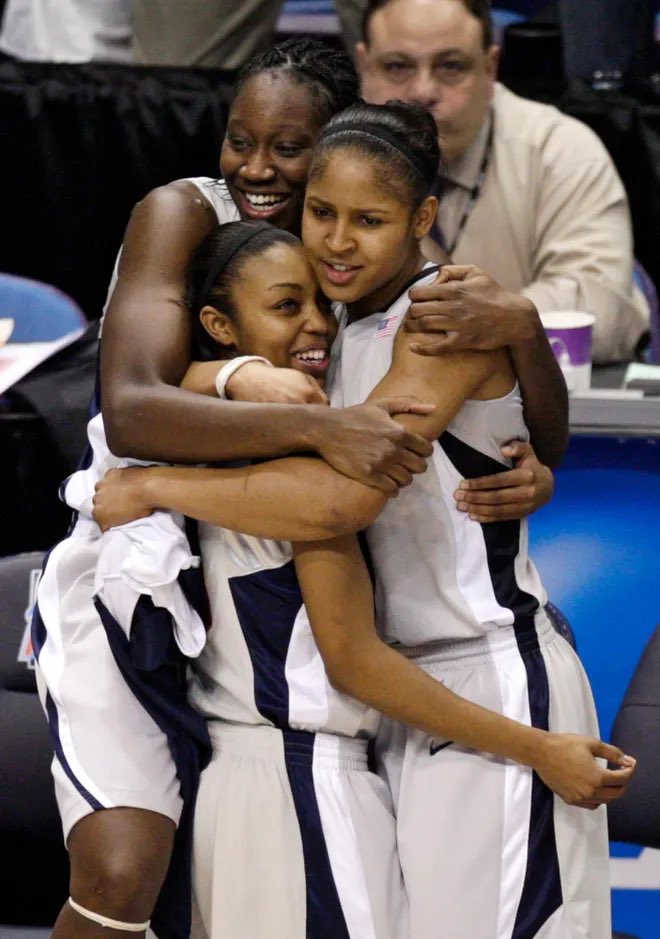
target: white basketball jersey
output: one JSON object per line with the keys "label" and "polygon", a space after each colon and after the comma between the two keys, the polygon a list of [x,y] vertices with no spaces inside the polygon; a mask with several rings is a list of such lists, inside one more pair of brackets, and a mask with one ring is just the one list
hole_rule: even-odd
{"label": "white basketball jersey", "polygon": [[245,724],[271,724],[283,730],[291,729],[354,736],[374,736],[381,715],[335,690],[330,684],[307,617],[296,575],[289,544],[248,536],[200,523],[202,557],[213,623],[204,649],[194,664],[189,696],[192,704],[207,717]]}
{"label": "white basketball jersey", "polygon": [[[533,614],[546,599],[539,577],[528,556],[528,534],[526,521],[499,522],[482,525],[457,509],[453,494],[462,480],[510,469],[499,449],[511,439],[529,439],[522,412],[522,401],[517,384],[506,396],[491,400],[467,400],[436,442],[426,471],[389,503],[366,535],[376,575],[376,602],[380,630],[387,641],[411,647],[437,641],[475,637],[502,626],[512,625]],[[332,403],[350,406],[364,401],[387,372],[391,364],[395,335],[410,303],[407,290],[385,313],[375,314],[346,327],[342,339],[341,362]],[[417,280],[419,284],[430,283],[435,273]]]}
{"label": "white basketball jersey", "polygon": [[[129,465],[151,465],[154,461],[143,462],[138,460],[119,459],[112,454],[107,446],[97,381],[96,398],[90,407],[91,417],[87,430],[88,444],[79,469],[64,482],[61,488],[61,497],[73,509],[91,518],[95,482],[101,480],[109,469]],[[184,180],[198,188],[216,212],[218,224],[239,220],[238,210],[229,195],[224,180],[217,180],[207,177],[197,177]],[[115,288],[117,280],[117,272],[121,254],[120,248],[115,264],[104,309],[104,315]]]}
{"label": "white basketball jersey", "polygon": [[[219,225],[240,220],[240,214],[228,191],[224,180],[207,177],[193,177],[175,181],[178,182],[188,182],[195,186],[209,203],[215,211]],[[118,274],[118,267],[121,256],[121,249],[120,247],[114,266],[104,308],[104,316],[116,285]]]}

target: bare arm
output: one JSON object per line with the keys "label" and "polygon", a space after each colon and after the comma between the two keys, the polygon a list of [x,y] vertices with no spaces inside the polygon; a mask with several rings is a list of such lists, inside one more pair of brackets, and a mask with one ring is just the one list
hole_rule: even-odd
{"label": "bare arm", "polygon": [[539,462],[530,444],[523,441],[514,440],[503,446],[501,450],[503,456],[513,461],[514,469],[489,476],[463,480],[454,495],[458,509],[468,514],[473,519],[482,523],[505,520],[516,520],[527,516],[549,502],[554,492],[554,478],[550,469]]}
{"label": "bare arm", "polygon": [[[97,487],[94,516],[103,530],[146,515],[158,508],[176,511],[195,519],[261,537],[292,541],[323,539],[368,527],[387,502],[384,492],[352,480],[315,459],[293,458],[228,470],[177,467],[141,468],[111,471]],[[512,379],[508,367],[501,368],[505,353],[454,353],[445,357],[440,378],[435,360],[416,357],[410,350],[410,335],[400,330],[397,337],[395,356],[390,371],[370,397],[370,407],[384,406],[423,440],[428,449],[472,391],[490,383],[505,383],[499,390],[504,391]],[[418,466],[412,466],[396,481],[403,486],[411,481],[413,471],[423,471],[424,461],[417,455]],[[406,393],[395,398],[397,387]]]}
{"label": "bare arm", "polygon": [[373,487],[365,486],[333,470],[324,462],[314,458],[296,457],[270,461],[258,465],[227,469],[172,467],[134,468],[111,470],[97,487],[94,503],[94,518],[103,530],[146,516],[156,509],[175,511],[198,520],[257,537],[279,540],[321,540],[341,533],[354,532],[370,524],[382,509],[387,499],[383,492]]}
{"label": "bare arm", "polygon": [[203,462],[284,455],[296,452],[315,452],[341,472],[393,492],[399,467],[407,463],[410,450],[417,454],[425,443],[407,433],[382,410],[354,409],[351,415],[322,406],[279,405],[276,412],[271,405],[223,401],[178,388],[190,363],[191,321],[184,304],[185,274],[191,252],[217,224],[215,215],[190,183],[177,182],[153,191],[135,208],[126,233],[120,262],[118,282],[111,298],[104,327],[101,355],[103,413],[110,447],[117,455],[177,462]]}
{"label": "bare arm", "polygon": [[568,393],[564,377],[548,341],[536,309],[533,305],[528,314],[528,327],[532,338],[510,344],[509,348],[514,369],[518,378],[522,394],[524,418],[529,431],[532,444],[542,463],[554,469],[560,464],[568,445],[569,437],[568,412]]}
{"label": "bare arm", "polygon": [[435,355],[458,350],[488,350],[507,347],[522,391],[525,418],[534,448],[542,463],[552,467],[558,465],[568,444],[568,399],[565,381],[546,338],[536,307],[530,300],[505,290],[487,274],[473,266],[447,266],[441,270],[435,282],[411,289],[412,304],[406,322],[406,329],[415,333],[441,333],[440,337],[418,335],[412,349],[421,355]]}
{"label": "bare arm", "polygon": [[[323,539],[365,528],[377,517],[387,500],[383,492],[352,480],[316,459],[291,458],[235,469],[223,470],[179,467],[139,468],[111,471],[97,487],[94,515],[101,528],[113,527],[149,514],[156,508],[169,509],[206,522],[261,537],[292,541]],[[487,383],[503,383],[502,392],[511,381],[510,370],[501,367],[505,353],[456,353],[446,356],[439,382],[436,361],[419,357],[410,352],[409,335],[399,330],[392,369],[371,396],[367,407],[387,407],[403,425],[410,424],[431,451],[430,441],[436,439],[469,394]],[[418,455],[419,466],[413,466],[396,481],[403,486],[411,481],[411,471],[421,471],[425,463]],[[394,397],[397,387],[405,391],[404,397]]]}
{"label": "bare arm", "polygon": [[[387,499],[383,489],[362,484],[335,470],[322,461],[314,458],[295,457],[230,469],[190,467],[137,467],[111,470],[97,486],[94,501],[94,517],[103,531],[146,516],[158,508],[175,511],[205,522],[260,537],[282,540],[316,540],[362,529],[372,522],[382,509]],[[409,410],[424,412],[430,408],[416,400],[399,398],[365,406],[396,414]],[[410,483],[413,472],[422,472],[426,466],[423,457],[410,454],[409,466],[397,481],[401,486]],[[420,438],[430,453],[432,448],[424,438]]]}
{"label": "bare arm", "polygon": [[[337,689],[394,718],[424,731],[432,736],[441,736],[454,743],[533,767],[547,784],[568,802],[588,807],[620,796],[634,769],[619,749],[591,738],[550,733],[525,726],[459,697],[380,640],[375,629],[371,583],[355,537],[345,537],[317,544],[294,544],[296,569],[313,630],[330,681]],[[622,768],[614,771],[602,769],[595,760],[596,755],[621,764]]]}
{"label": "bare arm", "polygon": [[[259,362],[249,362],[237,369],[226,384],[226,396],[233,400],[247,400],[255,402],[311,404],[329,404],[327,396],[316,381],[310,376],[290,368],[275,368]],[[216,361],[192,362],[182,380],[181,387],[187,390],[217,398],[216,377],[223,366],[227,364],[227,360],[214,360]],[[249,376],[249,396],[242,398],[240,392],[240,385],[246,372]],[[238,387],[238,394],[234,393]]]}

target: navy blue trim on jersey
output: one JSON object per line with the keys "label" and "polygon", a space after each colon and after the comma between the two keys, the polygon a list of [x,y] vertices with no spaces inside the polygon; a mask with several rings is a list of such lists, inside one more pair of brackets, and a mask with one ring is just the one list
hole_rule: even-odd
{"label": "navy blue trim on jersey", "polygon": [[[100,345],[97,353],[96,376],[93,394],[88,405],[88,423],[101,412],[100,369]],[[93,460],[93,450],[88,439],[87,443],[74,473],[83,470],[90,468]],[[65,495],[65,489],[72,473],[63,480],[58,489],[58,496],[61,501],[66,502]],[[70,534],[78,514],[74,511],[72,523],[66,535]]]}
{"label": "navy blue trim on jersey", "polygon": [[[481,524],[490,576],[495,596],[499,605],[513,612],[515,620],[527,617],[539,609],[539,601],[532,595],[521,589],[516,580],[515,571],[515,562],[520,550],[520,520],[490,522]],[[439,438],[438,443],[458,472],[465,478],[477,478],[481,476],[498,474],[509,470],[509,466],[494,459],[470,446],[446,430]]]}
{"label": "navy blue trim on jersey", "polygon": [[[403,286],[400,291],[398,299],[404,296],[415,284],[432,274],[439,272],[442,266],[443,265],[432,265],[422,269],[412,276]],[[389,311],[387,309],[379,311],[383,315]]]}
{"label": "navy blue trim on jersey", "polygon": [[439,444],[459,473],[466,478],[471,478],[502,473],[511,469],[508,465],[495,459],[467,444],[446,429],[437,440]]}
{"label": "navy blue trim on jersey", "polygon": [[184,530],[192,555],[200,558],[199,566],[181,570],[178,575],[177,580],[187,601],[200,618],[207,631],[211,628],[212,620],[212,613],[209,599],[205,584],[198,525],[196,520],[184,516]]}
{"label": "navy blue trim on jersey", "polygon": [[136,698],[166,736],[179,778],[183,809],[175,835],[173,849],[168,871],[151,919],[152,929],[160,939],[188,939],[191,921],[191,869],[194,808],[201,770],[209,763],[212,749],[205,720],[187,701],[186,660],[178,648],[173,635],[171,613],[155,606],[149,596],[140,596],[132,621],[130,642],[123,630],[97,597],[95,605],[105,629],[111,650],[124,679]]}
{"label": "navy blue trim on jersey", "polygon": [[[47,692],[45,703],[46,716],[53,749],[62,768],[76,789],[94,811],[103,808],[102,804],[84,787],[67,761],[62,746],[59,725],[59,716],[56,705],[49,692]],[[47,638],[47,631],[40,613],[37,599],[33,607],[31,625],[31,640],[34,657],[37,662]],[[42,574],[45,569],[53,549],[51,549],[45,556],[42,566]]]}
{"label": "navy blue trim on jersey", "polygon": [[439,272],[442,266],[443,265],[432,265],[427,267],[426,267],[419,271],[409,279],[401,290],[399,295],[400,297],[415,285],[419,281],[432,274]]}
{"label": "navy blue trim on jersey", "polygon": [[[511,939],[533,939],[542,927],[562,904],[563,900],[554,824],[554,794],[543,782],[537,774],[533,772],[527,859],[527,864],[524,882]],[[526,670],[531,723],[536,728],[548,731],[550,694],[547,672],[532,617],[525,622],[519,622],[514,628],[519,651]]]}
{"label": "navy blue trim on jersey", "polygon": [[286,661],[293,628],[303,601],[293,561],[279,567],[229,578],[229,585],[236,613],[249,653],[253,669],[255,701],[258,711],[277,727],[284,730],[289,729],[289,690],[285,673]]}
{"label": "navy blue trim on jersey", "polygon": [[289,781],[300,828],[305,870],[306,896],[306,939],[350,939],[349,933],[334,879],[322,825],[313,779],[313,754],[315,735],[308,731],[283,731],[284,755]]}
{"label": "navy blue trim on jersey", "polygon": [[[34,604],[31,622],[31,638],[32,648],[35,660],[38,662],[41,651],[47,639],[47,631],[40,613],[37,599]],[[44,560],[42,567],[42,575],[50,555],[50,551]]]}
{"label": "navy blue trim on jersey", "polygon": [[86,800],[93,810],[105,808],[82,784],[66,759],[62,746],[59,728],[59,717],[55,703],[49,693],[47,693],[45,707],[53,748],[59,762],[65,773],[81,796]]}

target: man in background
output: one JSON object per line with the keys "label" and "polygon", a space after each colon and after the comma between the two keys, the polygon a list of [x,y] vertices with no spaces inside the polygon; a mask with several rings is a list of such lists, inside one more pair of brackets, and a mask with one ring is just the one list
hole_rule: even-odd
{"label": "man in background", "polygon": [[365,99],[379,104],[393,98],[416,102],[430,109],[436,119],[445,165],[438,182],[441,199],[434,239],[458,264],[473,264],[494,274],[506,290],[528,297],[540,311],[581,310],[595,314],[594,359],[601,362],[630,358],[648,326],[648,305],[632,279],[633,254],[631,224],[625,190],[601,141],[583,124],[552,107],[517,96],[496,82],[499,49],[493,42],[489,0],[370,0],[364,13],[362,40],[355,49]]}

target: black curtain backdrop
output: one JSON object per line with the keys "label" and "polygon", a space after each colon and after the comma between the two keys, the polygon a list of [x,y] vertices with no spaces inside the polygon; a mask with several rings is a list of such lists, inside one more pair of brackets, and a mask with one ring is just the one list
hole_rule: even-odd
{"label": "black curtain backdrop", "polygon": [[[56,285],[76,299],[90,319],[100,315],[116,253],[132,206],[153,187],[183,176],[215,175],[233,77],[222,72],[92,65],[48,65],[21,63],[0,58],[0,124],[4,144],[0,150],[0,176],[4,186],[2,247],[0,251],[0,270],[30,276]],[[581,90],[566,94],[560,87],[553,98],[560,107],[594,127],[610,151],[628,191],[633,215],[637,256],[660,285],[660,255],[656,249],[660,225],[660,102],[618,94]],[[511,85],[524,95],[523,81]]]}
{"label": "black curtain backdrop", "polygon": [[642,88],[638,98],[614,92],[599,93],[577,85],[574,90],[565,94],[557,103],[560,108],[590,126],[602,140],[609,152],[625,185],[631,208],[636,256],[644,266],[660,292],[660,253],[658,246],[660,235],[660,101]]}
{"label": "black curtain backdrop", "polygon": [[220,143],[225,126],[232,76],[222,72],[116,66],[33,64],[0,58],[0,124],[3,142],[0,152],[0,176],[4,186],[2,209],[4,235],[0,252],[0,270],[50,282],[72,296],[91,319],[100,316],[115,257],[133,205],[154,187],[183,176],[216,175]]}

